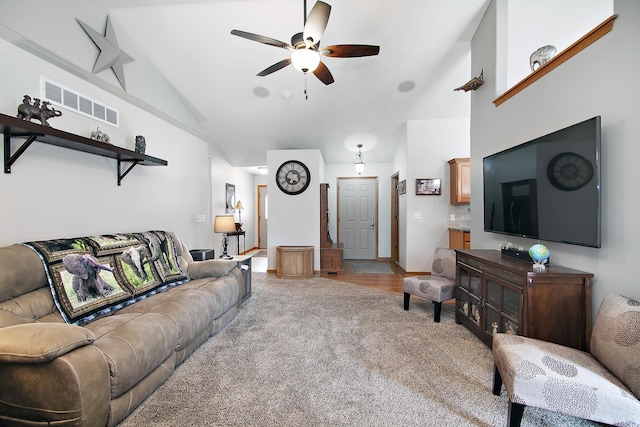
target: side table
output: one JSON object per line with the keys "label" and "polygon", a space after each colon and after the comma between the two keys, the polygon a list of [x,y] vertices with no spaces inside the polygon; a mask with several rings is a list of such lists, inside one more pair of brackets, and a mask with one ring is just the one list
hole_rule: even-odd
{"label": "side table", "polygon": [[238,267],[241,270],[243,279],[242,288],[242,303],[251,296],[251,278],[252,260],[252,256],[237,256],[233,258],[237,263]]}
{"label": "side table", "polygon": [[237,255],[241,254],[240,253],[240,236],[242,236],[243,240],[243,253],[245,249],[246,251],[246,240],[245,231],[237,231],[233,232],[226,233],[227,235],[228,236],[235,236],[237,240]]}

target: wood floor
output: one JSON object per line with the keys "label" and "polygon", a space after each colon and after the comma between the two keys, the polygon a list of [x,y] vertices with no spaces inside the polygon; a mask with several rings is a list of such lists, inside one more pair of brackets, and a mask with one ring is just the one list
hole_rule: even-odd
{"label": "wood floor", "polygon": [[355,273],[352,260],[344,260],[344,272],[337,274],[322,274],[322,277],[378,289],[402,294],[402,281],[405,276],[402,270],[396,264],[389,261],[375,261],[379,263],[388,265],[394,273],[393,275],[389,274],[367,274]]}
{"label": "wood floor", "polygon": [[[353,265],[353,260],[344,260],[344,271],[339,274],[322,274],[322,276],[331,279],[388,291],[396,293],[402,294],[402,282],[405,274],[396,264],[389,261],[375,261],[383,264],[388,265],[395,274],[356,274]],[[252,261],[252,271],[268,272],[267,267],[267,257],[254,257]],[[275,271],[268,271],[274,273],[275,275]]]}

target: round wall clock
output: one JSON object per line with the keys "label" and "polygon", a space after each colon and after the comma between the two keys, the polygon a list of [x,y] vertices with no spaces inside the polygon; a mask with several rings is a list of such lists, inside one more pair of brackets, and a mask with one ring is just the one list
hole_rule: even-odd
{"label": "round wall clock", "polygon": [[276,172],[276,182],[279,188],[285,193],[291,195],[299,194],[305,191],[309,185],[310,181],[310,172],[306,165],[299,161],[293,160],[288,160],[279,167]]}
{"label": "round wall clock", "polygon": [[584,157],[576,153],[569,152],[565,152],[557,155],[552,158],[547,167],[547,176],[552,185],[561,190],[568,191],[574,191],[586,185],[593,178],[593,167],[590,161]]}

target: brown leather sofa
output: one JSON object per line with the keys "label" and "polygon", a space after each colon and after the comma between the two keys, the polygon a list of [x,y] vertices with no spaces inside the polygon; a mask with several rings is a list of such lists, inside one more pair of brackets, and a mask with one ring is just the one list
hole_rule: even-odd
{"label": "brown leather sofa", "polygon": [[182,271],[189,278],[187,282],[145,297],[110,314],[98,318],[82,326],[67,323],[55,303],[50,288],[49,277],[41,259],[31,248],[19,244],[0,248],[0,426],[36,426],[40,425],[73,426],[113,426],[122,420],[169,377],[177,366],[210,337],[222,330],[236,315],[241,303],[241,273],[234,261],[212,260],[194,262],[186,247],[170,232],[174,239],[176,256]]}

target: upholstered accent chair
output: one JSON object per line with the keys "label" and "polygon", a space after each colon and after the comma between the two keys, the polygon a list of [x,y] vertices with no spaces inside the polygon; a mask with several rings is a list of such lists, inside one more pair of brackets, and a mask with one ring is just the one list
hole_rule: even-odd
{"label": "upholstered accent chair", "polygon": [[432,301],[434,305],[434,322],[440,322],[442,303],[455,297],[456,258],[455,251],[450,249],[437,247],[436,248],[432,265],[431,275],[408,276],[403,279],[404,305],[404,310],[409,310],[410,295],[414,295]]}
{"label": "upholstered accent chair", "polygon": [[493,394],[499,396],[503,382],[509,399],[508,426],[519,426],[526,406],[532,406],[612,425],[630,427],[640,425],[640,302],[618,295],[610,295],[605,298],[598,311],[591,336],[590,353],[535,339],[499,333],[493,336],[493,355],[495,364]]}

